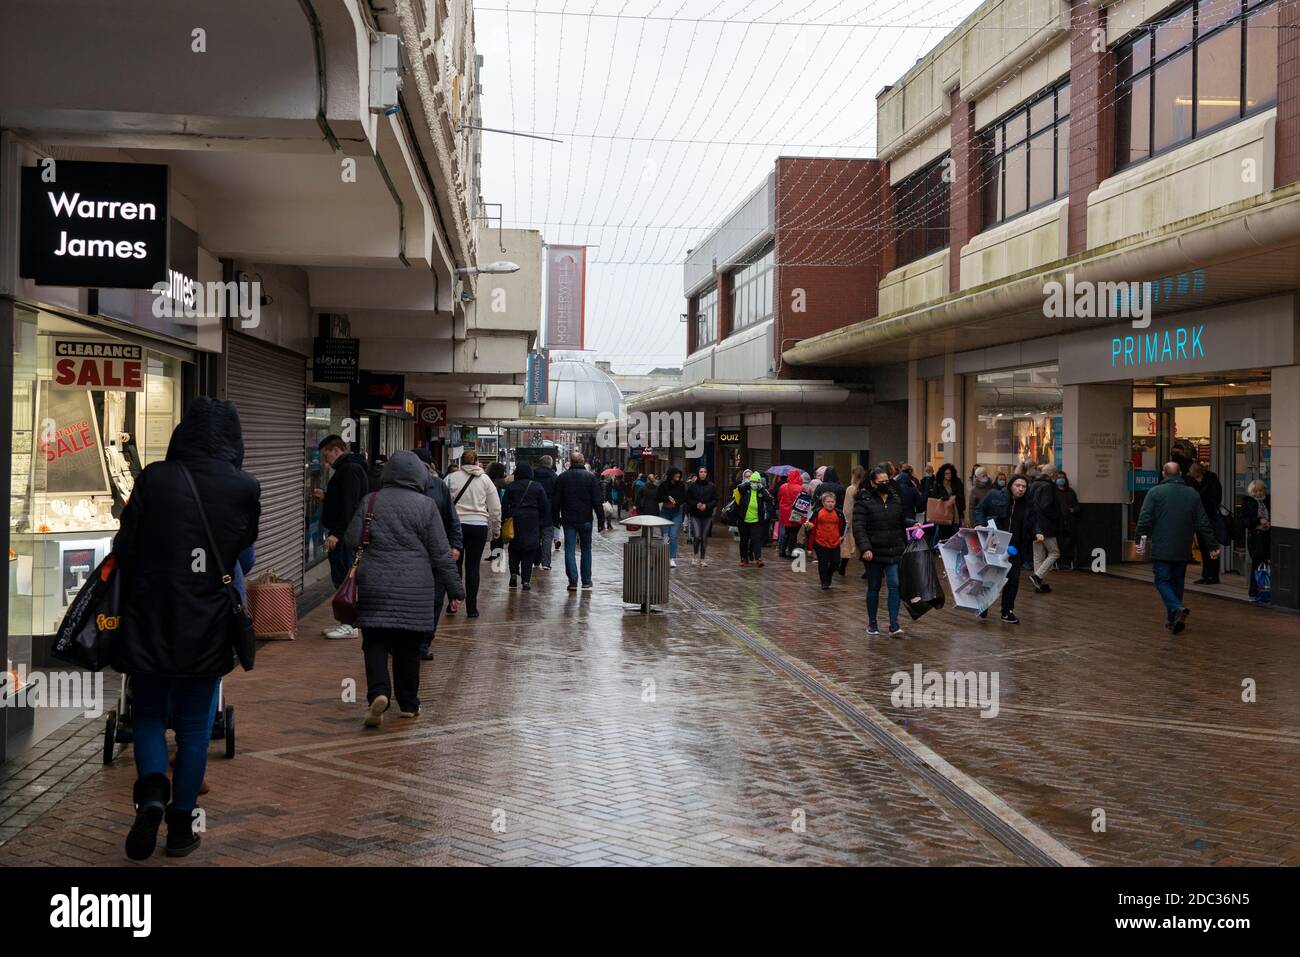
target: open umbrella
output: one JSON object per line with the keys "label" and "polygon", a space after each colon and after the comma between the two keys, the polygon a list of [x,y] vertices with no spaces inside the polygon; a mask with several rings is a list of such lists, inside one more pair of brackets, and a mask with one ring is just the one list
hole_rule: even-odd
{"label": "open umbrella", "polygon": [[602,477],[620,476],[624,474],[622,470],[614,467],[612,467],[604,470],[600,473]]}
{"label": "open umbrella", "polygon": [[784,477],[796,467],[787,465],[778,465],[769,468],[765,474],[770,475]]}

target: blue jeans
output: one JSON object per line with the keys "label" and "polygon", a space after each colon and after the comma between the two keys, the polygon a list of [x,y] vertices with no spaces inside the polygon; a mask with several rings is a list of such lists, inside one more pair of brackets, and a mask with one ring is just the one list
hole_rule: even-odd
{"label": "blue jeans", "polygon": [[888,582],[888,609],[891,629],[898,626],[901,599],[899,587],[899,567],[897,563],[889,564],[873,561],[866,563],[868,582],[867,601],[869,624],[876,625],[882,578]]}
{"label": "blue jeans", "polygon": [[169,719],[175,733],[177,748],[176,762],[172,777],[172,808],[179,811],[192,811],[196,805],[200,787],[204,777],[216,707],[219,678],[161,678],[150,676],[132,676],[130,680],[135,734],[133,745],[137,772],[141,777],[151,774],[167,775],[168,769],[168,748],[166,734]]}
{"label": "blue jeans", "polygon": [[1154,560],[1153,564],[1154,584],[1166,608],[1167,613],[1166,618],[1167,623],[1172,623],[1178,610],[1183,607],[1184,583],[1188,562]]}
{"label": "blue jeans", "polygon": [[675,560],[677,553],[680,528],[682,517],[681,507],[672,507],[662,506],[660,510],[660,517],[670,520],[673,524],[663,529],[669,543],[670,559]]}
{"label": "blue jeans", "polygon": [[575,552],[575,543],[580,540],[581,547],[581,582],[589,585],[592,581],[592,524],[590,521],[578,526],[564,525],[565,560],[566,572],[570,584],[576,584],[579,579],[579,570]]}

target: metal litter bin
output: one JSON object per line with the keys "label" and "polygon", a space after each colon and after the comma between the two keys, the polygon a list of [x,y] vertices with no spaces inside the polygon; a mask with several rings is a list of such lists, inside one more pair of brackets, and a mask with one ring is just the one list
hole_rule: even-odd
{"label": "metal litter bin", "polygon": [[655,516],[637,516],[622,521],[630,532],[639,530],[642,534],[631,538],[624,544],[623,563],[623,602],[640,606],[641,613],[649,613],[653,604],[667,604],[669,597],[669,579],[670,559],[668,542],[655,532],[656,528],[671,525],[671,521]]}

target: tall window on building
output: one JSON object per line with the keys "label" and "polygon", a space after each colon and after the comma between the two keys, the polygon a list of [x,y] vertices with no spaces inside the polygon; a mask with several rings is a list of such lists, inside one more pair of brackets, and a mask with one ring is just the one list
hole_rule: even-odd
{"label": "tall window on building", "polygon": [[1025,103],[981,133],[983,151],[981,185],[983,226],[988,227],[1064,196],[1068,191],[1068,167],[1070,88],[1067,82],[1044,91]]}
{"label": "tall window on building", "polygon": [[944,157],[904,179],[894,190],[895,209],[896,265],[901,266],[949,246],[949,215],[950,193],[949,177],[945,175],[950,165]]}
{"label": "tall window on building", "polygon": [[765,248],[756,253],[751,262],[737,270],[733,275],[732,306],[732,328],[737,331],[771,317],[773,313],[774,249],[773,244],[768,244]]}
{"label": "tall window on building", "polygon": [[1255,0],[1201,0],[1176,9],[1158,21],[1144,26],[1117,47],[1116,156],[1118,168],[1137,162],[1273,105],[1277,96],[1277,55],[1278,3]]}
{"label": "tall window on building", "polygon": [[717,289],[715,285],[699,295],[696,302],[696,347],[701,348],[710,344],[716,340],[718,327],[717,318],[718,307],[717,296]]}

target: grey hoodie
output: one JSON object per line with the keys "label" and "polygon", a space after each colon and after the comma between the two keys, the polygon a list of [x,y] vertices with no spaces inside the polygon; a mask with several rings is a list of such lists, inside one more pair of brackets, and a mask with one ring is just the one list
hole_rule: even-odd
{"label": "grey hoodie", "polygon": [[[463,599],[465,595],[436,503],[426,493],[430,475],[425,465],[410,451],[395,452],[384,467],[381,490],[375,495],[371,541],[363,554],[358,573],[359,610],[357,624],[362,628],[390,628],[431,635],[436,626],[435,579],[453,599]],[[347,545],[354,552],[361,540],[366,509],[371,497],[365,497],[347,531]]]}

